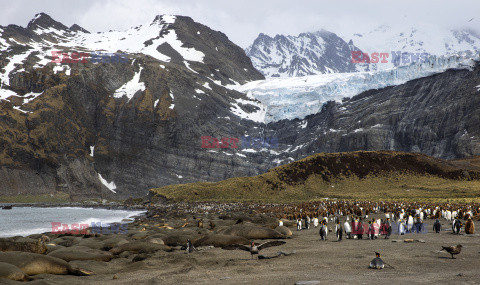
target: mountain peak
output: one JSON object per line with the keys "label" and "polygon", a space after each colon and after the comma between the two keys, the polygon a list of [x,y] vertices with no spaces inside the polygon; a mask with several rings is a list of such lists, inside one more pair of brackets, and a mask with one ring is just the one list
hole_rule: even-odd
{"label": "mountain peak", "polygon": [[61,23],[56,21],[47,14],[42,12],[37,14],[36,14],[34,18],[28,23],[27,28],[27,29],[32,30],[39,28],[44,28],[42,29],[50,28],[54,28],[60,30],[67,30],[68,28],[64,25]]}
{"label": "mountain peak", "polygon": [[89,31],[76,24],[72,25],[69,29],[72,31],[78,32],[78,31],[86,33],[90,33]]}
{"label": "mountain peak", "polygon": [[152,24],[156,23],[161,24],[173,24],[175,21],[177,17],[173,15],[157,15],[153,21]]}

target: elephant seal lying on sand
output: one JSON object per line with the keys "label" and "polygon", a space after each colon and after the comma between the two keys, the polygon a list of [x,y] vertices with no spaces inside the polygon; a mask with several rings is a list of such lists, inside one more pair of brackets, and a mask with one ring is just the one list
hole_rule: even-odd
{"label": "elephant seal lying on sand", "polygon": [[230,245],[236,244],[240,244],[244,245],[246,244],[250,244],[250,241],[244,237],[227,235],[219,234],[212,234],[196,239],[193,243],[195,247],[205,246],[224,247]]}
{"label": "elephant seal lying on sand", "polygon": [[140,241],[134,241],[112,248],[110,251],[112,254],[117,255],[125,251],[128,251],[136,253],[150,253],[161,250],[169,252],[173,250],[168,246],[162,244],[148,243],[150,242]]}
{"label": "elephant seal lying on sand", "polygon": [[0,252],[0,262],[8,263],[13,265],[17,267],[22,270],[25,274],[30,275],[44,274],[71,275],[76,275],[83,276],[90,275],[93,273],[82,269],[73,268],[65,261],[61,259],[49,256],[33,253],[22,252],[14,251],[9,252]]}
{"label": "elephant seal lying on sand", "polygon": [[58,249],[48,254],[48,256],[59,258],[68,262],[74,260],[91,260],[107,262],[113,258],[112,254],[108,252],[98,250],[83,246],[73,246],[71,247]]}
{"label": "elephant seal lying on sand", "polygon": [[282,234],[286,236],[292,236],[293,234],[291,230],[287,227],[283,226],[279,226],[275,228],[275,230]]}
{"label": "elephant seal lying on sand", "polygon": [[47,252],[47,246],[46,242],[50,240],[47,236],[43,236],[36,241],[32,239],[26,238],[21,239],[23,240],[17,241],[13,240],[9,238],[0,239],[0,251],[16,251],[29,252],[41,254]]}
{"label": "elephant seal lying on sand", "polygon": [[255,239],[271,239],[286,238],[286,236],[273,229],[267,228],[248,225],[234,225],[220,233],[222,234],[236,236],[240,236],[250,240]]}
{"label": "elephant seal lying on sand", "polygon": [[20,269],[14,265],[8,263],[0,262],[0,278],[2,278],[17,281],[26,281],[32,279]]}

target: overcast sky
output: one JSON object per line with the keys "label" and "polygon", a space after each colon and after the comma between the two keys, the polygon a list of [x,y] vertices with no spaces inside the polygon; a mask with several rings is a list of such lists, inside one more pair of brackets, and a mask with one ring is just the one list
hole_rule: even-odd
{"label": "overcast sky", "polygon": [[480,31],[480,0],[398,0],[394,1],[384,0],[298,0],[294,1],[278,0],[124,0],[95,1],[91,0],[72,1],[64,0],[41,1],[13,0],[0,0],[0,25],[16,24],[25,27],[37,12],[45,12],[54,19],[68,26],[76,23],[92,32],[113,30],[123,30],[140,24],[149,23],[159,14],[170,14],[190,16],[196,21],[223,32],[235,43],[245,48],[262,32],[269,35],[284,34],[296,35],[302,32],[314,31],[324,29],[338,33],[354,32],[366,32],[382,24],[407,24],[411,26],[426,24],[432,24],[448,28],[457,28],[468,27]]}

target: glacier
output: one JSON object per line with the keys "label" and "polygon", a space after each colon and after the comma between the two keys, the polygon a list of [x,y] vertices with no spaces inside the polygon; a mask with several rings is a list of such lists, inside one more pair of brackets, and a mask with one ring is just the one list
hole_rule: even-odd
{"label": "glacier", "polygon": [[263,116],[263,123],[273,122],[285,119],[302,119],[309,115],[320,112],[323,104],[329,101],[335,101],[340,102],[345,98],[357,95],[364,91],[399,85],[411,80],[432,75],[453,68],[471,69],[480,58],[480,53],[475,49],[441,56],[431,55],[425,63],[412,63],[408,65],[377,71],[312,75],[300,77],[282,78],[269,78],[262,80],[249,82],[243,85],[231,85],[229,88],[246,93],[248,97],[258,99],[265,107],[265,112]]}

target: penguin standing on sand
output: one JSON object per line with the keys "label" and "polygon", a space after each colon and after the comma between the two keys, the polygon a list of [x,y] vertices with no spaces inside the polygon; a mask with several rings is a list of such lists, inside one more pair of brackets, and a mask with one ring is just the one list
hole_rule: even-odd
{"label": "penguin standing on sand", "polygon": [[302,220],[301,219],[297,219],[297,231],[303,230],[302,229]]}
{"label": "penguin standing on sand", "polygon": [[363,222],[362,224],[362,219],[360,218],[358,222],[357,229],[357,239],[363,239],[364,227]]}
{"label": "penguin standing on sand", "polygon": [[398,234],[400,235],[404,235],[405,233],[405,225],[404,221],[400,219],[398,225]]}
{"label": "penguin standing on sand", "polygon": [[457,219],[453,222],[455,222],[454,227],[454,233],[456,234],[460,234],[461,230],[461,229],[463,225],[460,220]]}
{"label": "penguin standing on sand", "polygon": [[435,232],[436,233],[440,233],[441,229],[441,224],[437,218],[435,222],[434,221],[433,229]]}
{"label": "penguin standing on sand", "polygon": [[306,229],[308,230],[310,227],[310,220],[309,222],[310,218],[307,216],[307,218],[306,216],[304,220],[305,228]]}
{"label": "penguin standing on sand", "polygon": [[185,251],[186,254],[192,253],[195,249],[194,245],[192,244],[190,239],[187,239],[187,245]]}
{"label": "penguin standing on sand", "polygon": [[315,217],[313,221],[314,227],[317,228],[319,226],[319,222],[317,217]]}
{"label": "penguin standing on sand", "polygon": [[388,239],[390,236],[392,232],[392,228],[390,220],[390,218],[387,218],[386,223],[385,221],[382,225],[382,234],[386,235],[385,236],[385,239]]}
{"label": "penguin standing on sand", "polygon": [[412,216],[410,214],[407,221],[407,232],[413,232],[414,230],[414,220]]}
{"label": "penguin standing on sand", "polygon": [[465,227],[465,233],[468,234],[474,234],[475,232],[475,227],[472,219],[470,218],[472,217],[469,217],[466,222]]}
{"label": "penguin standing on sand", "polygon": [[344,224],[344,229],[346,234],[346,238],[349,239],[351,238],[351,235],[352,229],[349,222],[348,221],[348,216],[347,219]]}
{"label": "penguin standing on sand", "polygon": [[283,221],[281,220],[279,220],[279,226],[283,226]]}
{"label": "penguin standing on sand", "polygon": [[368,237],[370,240],[374,240],[375,238],[374,232],[375,234],[374,225],[376,223],[372,223],[372,221],[369,221],[368,236]]}
{"label": "penguin standing on sand", "polygon": [[335,228],[335,232],[337,239],[337,241],[341,241],[343,236],[343,229],[338,220],[337,220]]}
{"label": "penguin standing on sand", "polygon": [[321,226],[319,232],[321,239],[322,240],[326,240],[327,238],[328,231],[327,228],[326,223],[323,221],[322,220]]}
{"label": "penguin standing on sand", "polygon": [[370,263],[369,268],[376,269],[383,269],[385,265],[383,261],[380,257],[380,253],[376,252],[375,251],[376,256]]}

